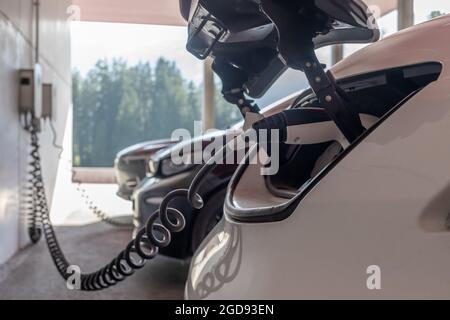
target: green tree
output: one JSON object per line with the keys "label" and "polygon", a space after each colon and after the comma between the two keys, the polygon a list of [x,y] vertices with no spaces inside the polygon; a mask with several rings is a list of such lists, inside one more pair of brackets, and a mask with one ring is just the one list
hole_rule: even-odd
{"label": "green tree", "polygon": [[[140,142],[170,137],[174,129],[185,128],[193,132],[193,122],[201,120],[202,86],[198,86],[185,80],[174,62],[160,57],[153,68],[148,62],[141,62],[134,66],[128,66],[125,61],[118,59],[110,61],[102,59],[83,77],[77,70],[73,74],[74,132],[73,160],[75,166],[93,167],[98,166],[111,166],[118,151],[133,144]],[[215,97],[216,107],[216,122],[218,128],[226,128],[233,124],[240,119],[239,112],[234,106],[230,106],[222,97],[218,89]]]}
{"label": "green tree", "polygon": [[182,120],[181,115],[183,114],[182,109],[187,107],[187,93],[184,80],[174,62],[170,62],[162,58],[157,61],[155,68],[154,88],[153,97],[157,109],[158,109],[155,115],[155,128],[154,137],[158,139],[170,137],[173,129],[182,127]]}
{"label": "green tree", "polygon": [[446,14],[438,10],[434,10],[436,11],[432,11],[429,15],[428,17],[429,19],[429,20],[442,16],[446,15]]}

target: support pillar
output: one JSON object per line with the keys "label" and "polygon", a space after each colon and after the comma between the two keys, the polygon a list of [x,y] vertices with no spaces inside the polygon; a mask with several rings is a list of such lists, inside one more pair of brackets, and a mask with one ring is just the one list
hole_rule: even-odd
{"label": "support pillar", "polygon": [[397,0],[398,6],[398,29],[399,31],[414,25],[414,0]]}

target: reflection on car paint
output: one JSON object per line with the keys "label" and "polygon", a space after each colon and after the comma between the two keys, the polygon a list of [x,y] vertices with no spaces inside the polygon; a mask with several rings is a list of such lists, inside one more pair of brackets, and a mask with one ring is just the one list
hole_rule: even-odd
{"label": "reflection on car paint", "polygon": [[[198,299],[203,299],[209,296],[210,294],[219,290],[226,284],[234,280],[238,273],[242,260],[242,249],[241,230],[238,226],[226,223],[225,226],[220,226],[225,222],[222,221],[218,228],[223,230],[212,237],[201,250],[199,250],[192,264],[191,271],[191,286],[188,286],[188,291],[193,290],[193,292],[187,292],[190,297],[193,293]],[[205,265],[214,262],[214,268],[203,274],[203,270],[210,268]]]}

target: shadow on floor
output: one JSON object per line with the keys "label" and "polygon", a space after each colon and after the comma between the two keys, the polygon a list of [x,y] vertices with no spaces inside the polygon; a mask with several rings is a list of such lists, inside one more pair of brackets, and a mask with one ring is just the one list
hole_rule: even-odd
{"label": "shadow on floor", "polygon": [[[97,292],[87,292],[71,291],[67,289],[64,281],[59,275],[53,264],[44,239],[40,243],[34,246],[24,249],[6,264],[0,267],[0,299],[25,299],[62,300],[75,299],[79,300],[106,299],[182,299],[188,268],[188,263],[160,257],[148,262],[146,267],[138,271],[128,279],[112,288]],[[132,231],[124,229],[119,229],[100,223],[79,227],[57,227],[56,231],[60,243],[69,262],[79,266],[84,273],[92,272],[105,265],[123,249],[130,239]]]}

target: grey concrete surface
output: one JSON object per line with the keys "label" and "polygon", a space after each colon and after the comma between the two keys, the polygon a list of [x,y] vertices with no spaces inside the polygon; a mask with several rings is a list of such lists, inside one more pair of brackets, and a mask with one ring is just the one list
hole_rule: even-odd
{"label": "grey concrete surface", "polygon": [[[67,289],[64,281],[60,277],[52,262],[43,238],[40,243],[22,250],[6,264],[0,267],[0,299],[8,300],[17,299],[34,300],[38,299],[47,300],[64,300],[73,299],[77,300],[136,299],[140,300],[159,299],[183,299],[184,285],[188,270],[188,263],[161,257],[148,262],[146,267],[138,271],[128,279],[114,287],[100,292],[87,292],[71,291]],[[107,263],[121,251],[130,239],[131,230],[122,230],[99,223],[78,227],[60,227],[56,228],[59,240],[69,262],[80,267],[82,271],[86,273],[94,271]]]}

